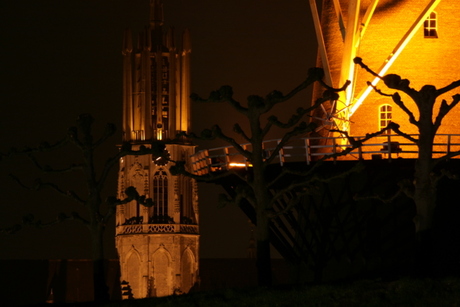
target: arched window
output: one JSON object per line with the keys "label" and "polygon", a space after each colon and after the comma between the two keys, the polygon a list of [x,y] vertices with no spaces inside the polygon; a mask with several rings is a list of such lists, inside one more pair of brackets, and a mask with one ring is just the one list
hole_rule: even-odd
{"label": "arched window", "polygon": [[[379,130],[383,129],[384,128],[391,122],[392,116],[392,106],[387,104],[380,106],[379,111]],[[391,132],[391,130],[387,130],[386,132],[385,130],[385,134],[390,134]]]}
{"label": "arched window", "polygon": [[424,37],[427,38],[438,38],[437,27],[437,13],[435,12],[431,12],[428,18],[425,20],[424,25]]}
{"label": "arched window", "polygon": [[181,223],[186,224],[194,224],[196,223],[194,214],[193,209],[193,205],[192,201],[193,197],[192,188],[192,179],[188,177],[184,176],[179,176],[180,192],[180,201],[181,219]]}
{"label": "arched window", "polygon": [[153,193],[152,197],[154,202],[154,210],[153,215],[159,217],[168,217],[168,181],[167,174],[164,170],[160,169],[154,174],[153,181]]}

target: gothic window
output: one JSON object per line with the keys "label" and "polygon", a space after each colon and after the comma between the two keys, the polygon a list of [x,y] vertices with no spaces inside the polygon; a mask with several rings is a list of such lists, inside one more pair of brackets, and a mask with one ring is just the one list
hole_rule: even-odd
{"label": "gothic window", "polygon": [[[128,185],[136,188],[137,192],[141,195],[145,195],[147,192],[145,188],[145,181],[147,180],[143,165],[139,162],[137,156],[135,158],[135,162],[131,165],[128,176],[129,182],[128,180]],[[131,219],[129,223],[137,223],[141,220],[135,219],[140,217],[140,205],[136,201],[132,201],[130,204],[126,213],[127,217]]]}
{"label": "gothic window", "polygon": [[438,38],[437,27],[437,13],[435,12],[431,12],[428,18],[425,20],[424,25],[424,37],[427,38]]}
{"label": "gothic window", "polygon": [[164,170],[160,169],[154,174],[153,181],[153,193],[152,197],[155,203],[154,208],[154,215],[159,217],[160,216],[164,217],[168,216],[168,181],[167,174]]}
{"label": "gothic window", "polygon": [[[387,104],[380,106],[379,111],[379,130],[383,129],[384,128],[391,122],[392,116],[392,106]],[[390,134],[391,132],[391,130],[387,130],[386,132],[385,130],[385,134]]]}
{"label": "gothic window", "polygon": [[193,198],[192,179],[188,177],[184,176],[180,176],[180,196],[181,218],[181,224],[195,224],[196,222],[194,217],[193,206],[192,202]]}

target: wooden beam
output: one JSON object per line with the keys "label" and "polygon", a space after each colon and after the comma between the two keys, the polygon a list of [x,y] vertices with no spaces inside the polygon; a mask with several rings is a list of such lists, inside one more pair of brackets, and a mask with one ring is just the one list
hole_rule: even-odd
{"label": "wooden beam", "polygon": [[342,11],[339,0],[333,0],[334,2],[334,7],[338,21],[339,25],[339,28],[342,36],[342,40],[345,41],[346,33],[346,29],[344,24]]}
{"label": "wooden beam", "polygon": [[329,86],[333,86],[332,81],[331,72],[327,55],[326,47],[323,34],[322,32],[321,23],[316,4],[316,0],[309,0],[312,15],[316,34],[318,47],[325,76],[325,81]]}
{"label": "wooden beam", "polygon": [[[348,5],[347,20],[347,30],[344,45],[344,51],[342,60],[339,85],[344,84],[348,79],[353,85],[354,73],[354,65],[353,60],[356,55],[357,50],[356,45],[357,33],[360,11],[360,0],[350,0]],[[341,123],[337,123],[340,130],[348,130],[349,125],[348,116],[349,111],[348,109],[353,97],[353,86],[349,86],[345,92],[339,92],[340,97],[336,105],[338,110],[341,110],[340,114],[336,114],[341,119]]]}
{"label": "wooden beam", "polygon": [[367,9],[359,28],[358,38],[356,42],[356,47],[358,48],[361,40],[373,15],[378,4],[379,0],[373,0],[372,2]]}

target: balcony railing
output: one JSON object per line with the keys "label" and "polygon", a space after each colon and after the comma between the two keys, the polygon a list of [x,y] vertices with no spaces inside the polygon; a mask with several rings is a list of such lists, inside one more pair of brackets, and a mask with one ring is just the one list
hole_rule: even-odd
{"label": "balcony railing", "polygon": [[175,233],[198,234],[199,229],[198,225],[184,224],[131,224],[129,225],[120,225],[116,227],[116,235],[135,234],[140,234],[171,233],[171,234]]}
{"label": "balcony railing", "polygon": [[[331,137],[327,138],[319,137],[311,137],[292,140],[282,148],[273,160],[273,163],[278,163],[282,165],[289,162],[304,162],[309,164],[313,161],[323,157],[331,156],[331,159],[338,160],[381,159],[408,158],[416,158],[418,153],[417,145],[403,137],[398,135],[379,135],[365,142],[362,147],[357,148],[345,156],[333,157],[334,154],[341,152],[352,145],[342,143],[344,139],[341,137]],[[245,159],[236,149],[230,146],[202,150],[192,156],[193,172],[198,175],[202,175],[211,172],[230,169],[237,167],[251,167],[250,162]],[[438,134],[435,138],[433,146],[433,157],[436,158],[456,151],[460,151],[460,134]],[[281,139],[264,141],[263,145],[265,158],[268,158],[275,150]],[[251,143],[241,144],[244,150],[251,150]],[[418,138],[418,135],[414,134],[410,137]],[[354,137],[358,140],[365,137]]]}

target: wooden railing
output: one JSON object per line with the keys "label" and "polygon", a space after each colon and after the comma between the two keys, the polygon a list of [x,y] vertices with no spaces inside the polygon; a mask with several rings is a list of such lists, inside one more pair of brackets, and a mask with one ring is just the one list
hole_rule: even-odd
{"label": "wooden railing", "polygon": [[[341,152],[352,145],[342,143],[344,139],[340,137],[332,137],[328,138],[316,137],[301,138],[289,141],[276,155],[272,162],[282,164],[290,162],[304,162],[309,164],[313,161],[323,157],[331,156],[331,159],[338,160],[381,159],[408,158],[416,158],[418,153],[417,145],[398,135],[380,135],[369,140],[363,144],[363,146],[356,149],[344,156],[334,157],[334,154]],[[236,167],[251,167],[250,163],[236,149],[230,146],[202,150],[192,155],[193,173],[201,175],[211,172],[230,169]],[[436,158],[455,151],[460,151],[460,134],[438,134],[435,138],[433,146],[433,157]],[[265,158],[270,157],[281,140],[281,139],[264,141],[263,145]],[[251,150],[251,144],[240,144],[246,150]],[[365,137],[355,137],[355,139],[361,139]],[[418,138],[414,133],[411,137]]]}

